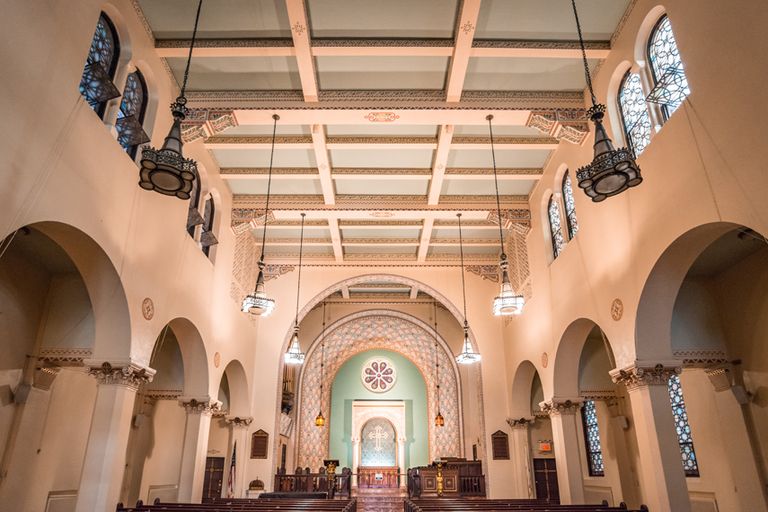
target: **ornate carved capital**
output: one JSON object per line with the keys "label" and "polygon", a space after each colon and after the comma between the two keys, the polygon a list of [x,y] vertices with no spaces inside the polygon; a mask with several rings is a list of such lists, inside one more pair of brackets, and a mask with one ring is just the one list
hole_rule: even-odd
{"label": "ornate carved capital", "polygon": [[253,417],[226,416],[225,419],[226,423],[234,427],[240,427],[245,428],[249,426],[253,421]]}
{"label": "ornate carved capital", "polygon": [[120,385],[129,387],[135,390],[141,385],[151,382],[156,372],[153,368],[144,367],[132,362],[119,362],[111,363],[108,361],[99,362],[92,360],[84,360],[83,364],[88,367],[88,373],[96,378],[100,385]]}
{"label": "ornate carved capital", "polygon": [[547,401],[540,402],[539,405],[542,411],[550,416],[570,414],[575,414],[579,409],[583,400],[580,398],[553,398]]}
{"label": "ornate carved capital", "polygon": [[666,386],[670,377],[680,373],[682,368],[678,361],[670,361],[655,363],[657,364],[636,361],[635,363],[624,368],[612,370],[609,372],[613,382],[623,384],[631,391],[643,387],[651,385],[661,385]]}
{"label": "ornate carved capital", "polygon": [[192,397],[179,397],[179,404],[185,408],[187,414],[213,414],[220,410],[222,404],[219,400],[214,400],[209,397],[194,398]]}
{"label": "ornate carved capital", "polygon": [[527,429],[535,421],[535,417],[526,418],[525,416],[520,418],[516,419],[509,418],[506,420],[509,426],[513,429]]}

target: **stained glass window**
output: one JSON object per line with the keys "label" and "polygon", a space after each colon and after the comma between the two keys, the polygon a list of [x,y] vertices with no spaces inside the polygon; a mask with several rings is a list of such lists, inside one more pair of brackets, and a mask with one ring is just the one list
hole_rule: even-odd
{"label": "stained glass window", "polygon": [[147,94],[144,79],[139,71],[135,71],[127,77],[116,124],[116,129],[118,133],[118,142],[133,158],[139,145],[148,142],[149,138],[142,128],[147,101]]}
{"label": "stained glass window", "polygon": [[557,258],[561,252],[565,242],[561,225],[561,218],[559,206],[553,195],[550,197],[548,207],[548,213],[554,258]]}
{"label": "stained glass window", "polygon": [[596,407],[594,400],[585,400],[582,405],[582,418],[588,467],[590,476],[604,476],[604,463],[601,448],[600,438]]}
{"label": "stained glass window", "polygon": [[694,448],[690,426],[688,420],[680,379],[678,375],[673,375],[668,382],[668,389],[675,423],[675,427],[681,453],[683,468],[686,476],[695,477],[699,477],[699,472],[697,460]]}
{"label": "stained glass window", "polygon": [[200,242],[204,254],[210,257],[210,247],[219,243],[213,232],[215,210],[213,198],[210,196],[206,198],[204,209],[203,221]]}
{"label": "stained glass window", "polygon": [[669,117],[682,103],[690,93],[689,85],[685,74],[683,65],[668,16],[663,16],[659,21],[650,36],[648,46],[648,58],[655,86],[647,98],[649,102],[660,103],[665,120]]}
{"label": "stained glass window", "polygon": [[201,191],[200,178],[199,173],[195,170],[195,178],[192,183],[192,190],[190,193],[189,207],[186,228],[189,235],[194,238],[195,234],[196,226],[203,224],[205,219],[200,215],[199,210]]}
{"label": "stained glass window", "polygon": [[562,187],[562,193],[565,210],[566,219],[566,223],[569,239],[572,239],[578,231],[579,227],[575,209],[575,203],[570,175],[568,171],[566,171],[563,178]]}
{"label": "stained glass window", "polygon": [[639,74],[627,72],[622,81],[618,97],[619,105],[625,132],[629,146],[638,155],[643,151],[650,141],[651,129],[651,123],[646,101],[643,91]]}
{"label": "stained glass window", "polygon": [[85,97],[89,104],[99,116],[103,116],[106,104],[109,100],[120,96],[119,92],[112,82],[115,72],[119,55],[119,40],[114,26],[105,14],[101,12],[91,44],[79,88],[81,95]]}

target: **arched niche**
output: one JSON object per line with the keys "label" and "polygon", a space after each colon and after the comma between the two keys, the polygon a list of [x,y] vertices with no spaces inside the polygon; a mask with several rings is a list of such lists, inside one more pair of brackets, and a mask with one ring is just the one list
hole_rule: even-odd
{"label": "arched niche", "polygon": [[585,345],[589,339],[594,338],[604,344],[610,361],[613,361],[613,353],[608,341],[604,336],[599,326],[592,320],[585,318],[580,318],[568,325],[561,336],[558,344],[553,366],[553,383],[550,397],[565,398],[577,398],[580,394],[580,363]]}

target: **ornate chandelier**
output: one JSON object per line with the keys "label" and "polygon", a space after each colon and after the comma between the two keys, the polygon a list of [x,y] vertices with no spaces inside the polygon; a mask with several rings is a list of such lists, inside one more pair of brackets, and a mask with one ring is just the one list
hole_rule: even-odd
{"label": "ornate chandelier", "polygon": [[501,271],[502,281],[500,295],[495,298],[493,302],[493,314],[496,316],[517,315],[521,314],[525,303],[524,297],[515,293],[510,282],[508,271],[509,263],[505,252],[504,243],[502,221],[500,206],[500,198],[493,136],[492,123],[493,115],[486,116],[489,126],[489,132],[493,166],[495,187],[495,194],[497,206],[497,213],[499,228],[499,237],[501,253],[499,266]]}
{"label": "ornate chandelier", "polygon": [[171,111],[173,118],[173,123],[161,149],[158,150],[148,145],[142,148],[139,186],[145,190],[152,191],[165,195],[177,197],[184,200],[189,199],[193,183],[198,174],[196,162],[190,159],[184,158],[182,150],[181,124],[188,113],[185,94],[193,50],[195,44],[202,4],[202,0],[199,0],[189,52],[179,97],[171,105]]}
{"label": "ornate chandelier", "polygon": [[578,184],[594,202],[599,202],[624,191],[630,187],[638,186],[642,181],[640,170],[635,160],[634,152],[627,147],[615,149],[602,123],[607,106],[597,103],[590,75],[581,26],[576,6],[575,0],[571,0],[579,38],[583,61],[586,80],[592,102],[592,106],[587,112],[590,118],[595,125],[594,154],[594,159],[589,165],[581,167],[577,172]]}
{"label": "ornate chandelier", "polygon": [[294,327],[293,334],[288,352],[284,356],[284,360],[286,364],[303,364],[306,355],[301,351],[299,340],[299,326],[298,322],[301,276],[303,247],[304,223],[306,214],[302,212],[301,217],[300,246],[297,288],[296,305]]}
{"label": "ornate chandelier", "polygon": [[481,356],[473,350],[468,334],[469,327],[467,319],[466,302],[466,291],[464,271],[463,242],[461,224],[461,213],[457,213],[459,230],[460,252],[463,302],[463,308],[464,324],[463,326],[464,336],[462,352],[456,357],[456,362],[460,364],[472,364],[480,361]]}
{"label": "ornate chandelier", "polygon": [[272,313],[275,307],[275,300],[266,295],[264,280],[264,271],[265,265],[264,261],[265,241],[267,224],[269,212],[269,204],[271,188],[272,171],[276,134],[276,126],[277,122],[280,118],[276,113],[272,117],[274,121],[272,138],[267,190],[261,248],[261,254],[258,263],[259,272],[257,278],[254,292],[246,296],[243,301],[241,310],[254,316],[265,317]]}
{"label": "ornate chandelier", "polygon": [[322,413],[322,403],[324,380],[324,341],[326,322],[325,306],[326,304],[324,300],[322,313],[323,317],[322,321],[321,342],[321,365],[320,388],[319,411],[315,419],[315,427],[323,427],[325,424],[325,419]]}

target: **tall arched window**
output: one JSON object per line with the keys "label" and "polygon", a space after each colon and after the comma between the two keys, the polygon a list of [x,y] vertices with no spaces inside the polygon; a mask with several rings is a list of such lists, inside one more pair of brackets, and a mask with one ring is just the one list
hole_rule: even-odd
{"label": "tall arched window", "polygon": [[650,142],[651,122],[639,75],[628,71],[622,80],[618,96],[618,100],[625,134],[630,147],[638,156]]}
{"label": "tall arched window", "polygon": [[582,422],[584,433],[588,468],[590,476],[605,476],[604,464],[601,446],[596,406],[594,400],[585,400],[582,405]]}
{"label": "tall arched window", "polygon": [[149,138],[143,129],[143,123],[147,102],[147,95],[145,82],[141,73],[137,70],[128,75],[121,102],[116,127],[119,142],[129,155],[134,159],[139,145],[148,142]]}
{"label": "tall arched window", "polygon": [[679,375],[672,375],[669,379],[668,384],[668,388],[675,425],[676,432],[680,449],[683,467],[686,476],[693,477],[699,477],[699,469],[693,443],[691,429],[689,423],[680,380]]}
{"label": "tall arched window", "polygon": [[558,203],[555,199],[554,195],[552,195],[549,200],[548,207],[548,214],[553,253],[554,257],[557,258],[561,252],[565,242],[563,235],[561,224],[561,217]]}
{"label": "tall arched window", "polygon": [[214,201],[212,196],[208,196],[205,202],[203,218],[202,230],[200,239],[200,243],[203,251],[206,256],[210,257],[210,248],[219,243],[213,232],[214,226],[215,208]]}
{"label": "tall arched window", "polygon": [[79,87],[80,92],[85,98],[93,109],[102,118],[107,102],[112,99],[120,96],[119,90],[115,86],[113,82],[120,51],[119,40],[114,26],[108,17],[102,12],[99,18],[89,51],[88,56]]}
{"label": "tall arched window", "polygon": [[660,105],[665,121],[678,108],[690,93],[689,87],[680,55],[668,16],[665,15],[659,20],[651,33],[648,43],[648,59],[654,83],[654,87],[646,100]]}
{"label": "tall arched window", "polygon": [[568,171],[566,171],[563,177],[562,187],[562,195],[564,204],[566,219],[566,223],[569,239],[573,239],[578,231],[579,227],[575,209],[575,203],[570,175]]}

